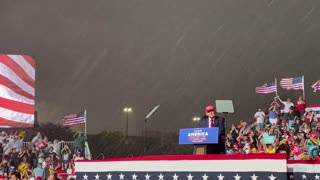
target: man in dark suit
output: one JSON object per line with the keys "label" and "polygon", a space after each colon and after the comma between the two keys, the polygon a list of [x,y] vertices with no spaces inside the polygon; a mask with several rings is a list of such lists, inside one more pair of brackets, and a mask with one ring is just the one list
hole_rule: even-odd
{"label": "man in dark suit", "polygon": [[210,106],[207,106],[205,110],[206,116],[202,119],[201,120],[199,126],[203,128],[219,127],[219,139],[218,144],[207,145],[207,154],[225,154],[225,121],[223,117],[216,116],[215,113],[215,109],[213,106],[209,105]]}

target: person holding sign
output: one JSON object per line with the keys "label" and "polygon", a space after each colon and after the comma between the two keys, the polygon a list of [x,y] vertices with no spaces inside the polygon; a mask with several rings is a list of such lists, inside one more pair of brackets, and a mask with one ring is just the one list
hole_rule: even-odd
{"label": "person holding sign", "polygon": [[225,127],[224,118],[220,117],[215,115],[215,109],[212,105],[208,105],[205,109],[206,116],[200,121],[199,127],[206,128],[218,127],[219,129],[219,143],[217,144],[209,145],[207,148],[207,153],[210,154],[225,154]]}

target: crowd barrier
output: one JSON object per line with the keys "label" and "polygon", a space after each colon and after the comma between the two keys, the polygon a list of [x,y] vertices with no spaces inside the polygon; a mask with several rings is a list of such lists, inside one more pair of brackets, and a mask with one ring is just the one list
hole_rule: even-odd
{"label": "crowd barrier", "polygon": [[149,156],[126,158],[115,158],[100,160],[83,160],[75,162],[75,170],[77,178],[89,180],[104,179],[110,180],[115,179],[123,180],[128,179],[136,180],[140,179],[147,180],[181,180],[185,179],[190,180],[208,180],[212,179],[225,180],[275,180],[298,179],[320,179],[320,161],[287,161],[285,154],[276,154],[272,155],[264,154],[251,154],[247,155],[183,155]]}

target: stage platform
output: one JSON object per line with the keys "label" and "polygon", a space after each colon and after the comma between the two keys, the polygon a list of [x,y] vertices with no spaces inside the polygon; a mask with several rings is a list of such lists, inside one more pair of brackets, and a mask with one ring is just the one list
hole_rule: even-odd
{"label": "stage platform", "polygon": [[272,155],[264,154],[250,154],[248,155],[176,155],[154,156],[147,156],[127,158],[114,158],[99,160],[82,160],[76,162],[76,179],[91,180],[177,180],[259,180],[275,180],[298,179],[305,179],[320,180],[320,161],[287,161],[285,154],[276,154]]}

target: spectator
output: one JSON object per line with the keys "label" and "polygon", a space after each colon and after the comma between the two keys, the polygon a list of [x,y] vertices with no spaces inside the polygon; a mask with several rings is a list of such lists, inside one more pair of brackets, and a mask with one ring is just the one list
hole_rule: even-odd
{"label": "spectator", "polygon": [[19,161],[18,158],[18,153],[16,151],[16,147],[12,147],[11,152],[9,154],[9,162],[13,164],[13,166],[17,166]]}
{"label": "spectator", "polygon": [[309,111],[305,112],[304,117],[306,123],[309,123],[317,121],[317,119],[316,114],[311,110],[307,110]]}
{"label": "spectator", "polygon": [[58,160],[60,160],[60,157],[53,151],[53,147],[49,147],[49,150],[46,157],[50,157],[53,162],[54,165],[56,165]]}
{"label": "spectator", "polygon": [[230,134],[231,132],[232,137],[234,140],[237,139],[237,138],[239,134],[237,133],[239,133],[238,128],[237,130],[234,124],[232,124]]}
{"label": "spectator", "polygon": [[302,96],[299,96],[298,100],[295,104],[298,112],[298,116],[302,119],[305,112],[306,104],[306,103]]}
{"label": "spectator", "polygon": [[42,163],[39,162],[37,167],[35,169],[34,167],[33,173],[35,177],[39,177],[44,178],[44,169],[42,167]]}
{"label": "spectator", "polygon": [[82,153],[84,150],[84,149],[86,138],[84,134],[85,133],[80,132],[76,132],[78,133],[75,133],[73,137],[74,139],[74,146],[76,151],[77,149],[81,151]]}
{"label": "spectator", "polygon": [[289,112],[289,108],[293,106],[294,108],[294,104],[291,102],[290,98],[286,98],[288,99],[286,101],[282,101],[278,95],[279,102],[280,101],[284,106],[283,114],[284,113],[283,119],[286,120],[287,124],[289,120],[288,114]]}
{"label": "spectator", "polygon": [[278,101],[278,97],[274,97],[274,99],[270,105],[270,106],[274,106],[275,107],[275,111],[279,114],[280,114],[280,105],[281,105]]}
{"label": "spectator", "polygon": [[70,160],[71,156],[71,151],[67,145],[65,145],[63,149],[61,151],[62,161],[64,169],[67,169],[67,166]]}
{"label": "spectator", "polygon": [[296,118],[295,122],[293,126],[295,133],[296,134],[298,132],[301,125],[301,122],[299,118]]}
{"label": "spectator", "polygon": [[266,144],[268,145],[264,144],[263,143],[264,152],[268,154],[275,154],[276,152],[276,148],[275,144]]}
{"label": "spectator", "polygon": [[276,110],[275,106],[271,106],[269,109],[269,114],[268,112],[269,117],[269,121],[271,125],[277,124],[278,120],[278,112]]}
{"label": "spectator", "polygon": [[21,180],[21,176],[20,173],[16,172],[13,172],[10,176],[10,180]]}
{"label": "spectator", "polygon": [[263,125],[265,118],[265,114],[260,107],[256,113],[255,112],[254,118],[256,119],[257,123],[257,130],[260,131],[263,129]]}
{"label": "spectator", "polygon": [[42,140],[41,132],[38,132],[34,138],[32,139],[31,143],[35,145],[37,148],[38,145]]}
{"label": "spectator", "polygon": [[76,150],[75,156],[74,158],[75,162],[77,160],[83,160],[84,159],[80,150]]}
{"label": "spectator", "polygon": [[295,111],[293,106],[292,105],[289,109],[288,116],[288,127],[292,127],[293,124],[295,119],[299,117],[298,116],[296,112],[297,111]]}

